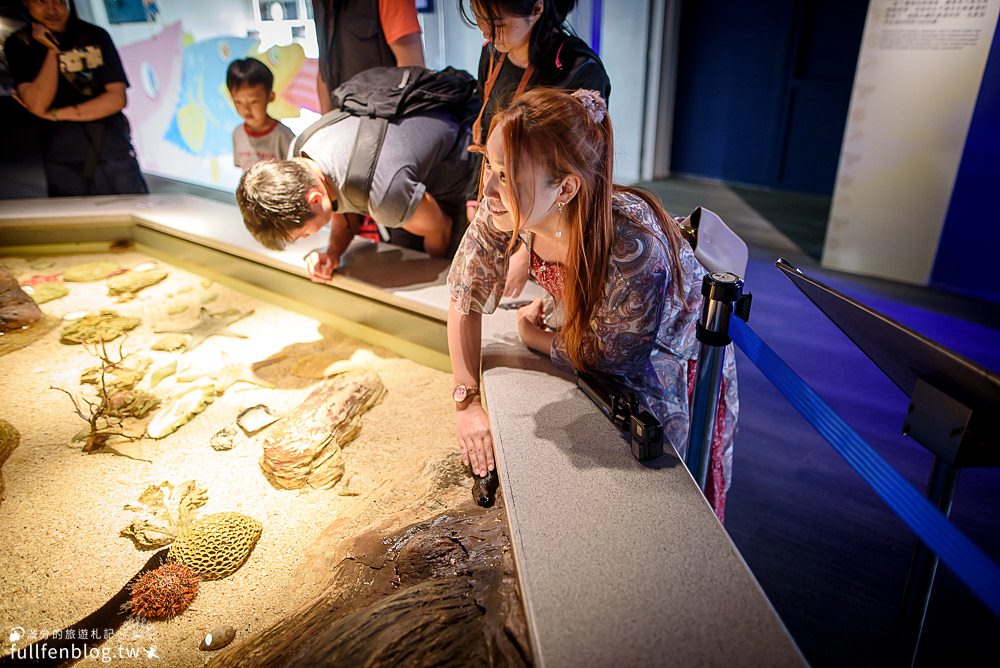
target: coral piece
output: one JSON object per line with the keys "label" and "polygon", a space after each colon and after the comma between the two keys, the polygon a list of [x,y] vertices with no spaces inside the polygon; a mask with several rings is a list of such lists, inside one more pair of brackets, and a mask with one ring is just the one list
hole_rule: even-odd
{"label": "coral piece", "polygon": [[124,390],[133,389],[145,375],[152,362],[146,358],[135,358],[132,366],[126,367],[120,361],[116,363],[110,363],[106,369],[102,367],[92,367],[84,370],[81,374],[80,383],[98,385],[101,381],[101,375],[104,371],[104,380],[108,388],[120,389]]}
{"label": "coral piece", "polygon": [[90,344],[111,341],[138,326],[142,321],[138,318],[120,316],[115,311],[103,310],[98,313],[87,315],[64,326],[61,332],[60,341],[67,344]]}
{"label": "coral piece", "polygon": [[338,496],[351,497],[360,495],[361,493],[351,487],[351,478],[342,478],[342,484],[338,492]]}
{"label": "coral piece", "polygon": [[216,387],[214,379],[208,378],[202,378],[184,389],[178,394],[166,401],[147,426],[146,433],[150,438],[159,439],[171,434],[193,417],[204,410],[216,398]]}
{"label": "coral piece", "polygon": [[225,626],[213,628],[210,632],[206,634],[199,647],[202,651],[213,651],[221,649],[231,643],[235,637],[236,633],[233,626]]}
{"label": "coral piece", "polygon": [[69,294],[68,288],[61,282],[46,282],[31,286],[25,286],[25,290],[34,300],[36,304],[41,304],[61,298]]}
{"label": "coral piece", "polygon": [[108,415],[114,417],[125,418],[129,417],[141,419],[159,406],[161,400],[154,395],[141,390],[127,389],[116,389],[108,393]]}
{"label": "coral piece", "polygon": [[168,561],[188,566],[206,580],[220,579],[232,574],[245,563],[262,532],[262,525],[251,517],[236,512],[224,512],[207,516],[194,522],[180,533],[171,547],[168,556]]}
{"label": "coral piece", "polygon": [[260,465],[269,482],[277,488],[294,489],[309,486],[315,488],[333,488],[344,474],[344,465],[340,449],[356,437],[361,427],[361,415],[384,398],[385,389],[379,376],[372,370],[341,375],[320,383],[304,402],[269,432],[264,441]]}
{"label": "coral piece", "polygon": [[264,387],[273,387],[268,383],[257,379],[248,365],[236,363],[225,365],[211,372],[201,372],[196,376],[178,377],[178,381],[185,383],[176,395],[168,400],[161,411],[157,413],[147,427],[147,436],[158,439],[167,436],[202,411],[219,396],[236,383],[244,382]]}
{"label": "coral piece", "polygon": [[230,425],[218,431],[210,440],[210,444],[213,449],[217,451],[227,451],[233,449],[238,444],[239,432],[235,426]]}
{"label": "coral piece", "polygon": [[121,268],[117,262],[111,261],[100,261],[71,266],[63,272],[63,279],[68,282],[90,282],[100,280],[119,272]]}
{"label": "coral piece", "polygon": [[200,578],[191,568],[178,564],[168,563],[142,575],[129,589],[131,594],[128,604],[129,611],[134,615],[148,619],[169,619],[185,611],[198,594]]}
{"label": "coral piece", "polygon": [[229,330],[229,325],[252,314],[254,310],[242,311],[231,309],[216,313],[209,312],[205,307],[200,308],[198,323],[188,328],[167,330],[156,330],[157,333],[189,334],[192,338],[187,344],[187,350],[192,350],[211,336],[227,336],[237,338],[247,338],[247,337]]}
{"label": "coral piece", "polygon": [[2,470],[2,466],[20,442],[20,435],[17,429],[10,423],[0,418],[0,502],[3,501],[5,493],[5,485]]}
{"label": "coral piece", "polygon": [[13,274],[4,269],[0,269],[0,333],[17,330],[41,320],[45,316],[33,300],[22,288]]}
{"label": "coral piece", "polygon": [[180,484],[176,487],[167,481],[148,487],[139,497],[140,506],[126,505],[124,509],[140,513],[140,517],[119,532],[121,536],[131,538],[138,549],[144,550],[163,547],[173,542],[179,532],[191,524],[197,517],[198,509],[207,503],[208,497],[207,490],[198,486],[196,481],[191,480]]}
{"label": "coral piece", "polygon": [[144,289],[158,283],[166,278],[169,272],[159,269],[150,269],[143,271],[130,271],[114,277],[108,280],[108,296],[132,296]]}
{"label": "coral piece", "polygon": [[39,285],[53,282],[60,283],[63,281],[61,273],[56,273],[52,274],[37,274],[21,281],[21,285],[26,287]]}
{"label": "coral piece", "polygon": [[177,361],[175,360],[155,370],[151,373],[149,387],[154,388],[164,379],[174,374],[177,368]]}
{"label": "coral piece", "polygon": [[151,348],[155,350],[171,352],[184,349],[187,345],[188,337],[184,334],[172,333],[160,338],[152,344]]}

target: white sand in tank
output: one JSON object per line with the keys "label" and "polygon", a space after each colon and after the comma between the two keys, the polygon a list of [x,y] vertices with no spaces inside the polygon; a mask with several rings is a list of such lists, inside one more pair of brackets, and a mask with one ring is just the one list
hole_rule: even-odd
{"label": "white sand in tank", "polygon": [[[108,308],[143,321],[126,339],[125,351],[153,359],[151,371],[177,360],[178,375],[199,376],[227,364],[256,364],[257,376],[276,383],[274,390],[238,382],[187,424],[161,440],[146,439],[122,448],[135,458],[101,452],[86,454],[70,439],[86,425],[74,413],[68,397],[50,385],[80,394],[79,373],[98,362],[83,346],[59,343],[59,326],[30,346],[0,357],[0,415],[19,430],[23,441],[3,467],[7,496],[0,506],[0,654],[10,652],[9,629],[24,629],[21,644],[74,623],[106,603],[151,556],[118,533],[136,517],[127,509],[148,485],[196,480],[209,494],[201,515],[236,510],[262,522],[263,534],[245,566],[226,579],[204,583],[190,610],[170,621],[127,625],[103,645],[118,662],[118,651],[142,651],[142,659],[121,659],[132,665],[202,666],[211,655],[197,649],[208,630],[228,624],[236,628],[236,642],[269,626],[318,592],[325,573],[303,570],[314,539],[342,530],[346,541],[361,528],[388,523],[401,526],[472,504],[467,478],[455,475],[461,465],[455,441],[450,376],[335,334],[308,317],[285,310],[156,260],[170,275],[122,304],[107,295],[107,280],[68,284],[70,295],[42,305],[42,310],[57,317]],[[292,374],[314,373],[361,348],[372,352],[372,363],[388,390],[383,402],[364,415],[360,436],[345,448],[346,478],[332,490],[276,490],[265,479],[259,467],[260,434],[228,451],[213,451],[209,441],[218,430],[234,424],[240,411],[261,403],[280,416],[298,405],[315,382]],[[253,309],[253,314],[230,327],[249,338],[211,337],[195,350],[181,354],[149,350],[160,336],[152,330],[183,328],[195,323],[202,305],[212,312]],[[0,258],[21,281],[38,274],[53,274],[75,264],[110,258],[129,268],[151,262],[151,258],[134,252],[47,257],[56,265],[32,270],[40,258]],[[175,383],[170,377],[152,391],[167,394]],[[78,665],[101,664],[92,657]]]}

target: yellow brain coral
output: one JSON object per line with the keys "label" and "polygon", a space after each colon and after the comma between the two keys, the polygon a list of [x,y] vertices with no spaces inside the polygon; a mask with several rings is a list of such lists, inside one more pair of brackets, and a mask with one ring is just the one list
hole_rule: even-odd
{"label": "yellow brain coral", "polygon": [[236,512],[226,512],[209,515],[194,522],[182,531],[172,544],[168,556],[170,562],[187,565],[205,580],[220,579],[232,574],[241,567],[248,557],[262,532],[262,525],[251,517]]}

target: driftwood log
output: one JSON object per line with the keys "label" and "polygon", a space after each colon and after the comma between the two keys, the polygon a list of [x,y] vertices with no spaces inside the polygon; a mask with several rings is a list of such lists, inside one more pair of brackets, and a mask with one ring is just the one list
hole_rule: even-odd
{"label": "driftwood log", "polygon": [[531,666],[523,607],[520,600],[501,509],[476,509],[445,515],[395,531],[376,530],[356,536],[332,571],[324,592],[271,627],[224,651],[210,663],[211,668],[293,665],[324,666]]}
{"label": "driftwood log", "polygon": [[268,432],[263,442],[263,453],[259,464],[272,486],[285,489],[312,488],[333,488],[343,475],[345,469],[340,449],[356,437],[361,427],[361,415],[379,402],[386,392],[379,376],[371,369],[336,376],[319,384],[301,405]]}
{"label": "driftwood log", "polygon": [[13,274],[6,269],[0,267],[0,333],[16,330],[36,322],[45,316],[32,298],[26,294]]}

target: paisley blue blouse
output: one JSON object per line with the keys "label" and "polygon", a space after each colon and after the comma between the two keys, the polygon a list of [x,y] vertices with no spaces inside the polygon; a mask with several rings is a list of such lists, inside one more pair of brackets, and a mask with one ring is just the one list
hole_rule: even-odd
{"label": "paisley blue blouse", "polygon": [[[623,191],[612,196],[616,229],[603,299],[595,311],[591,324],[592,334],[583,341],[583,355],[602,373],[618,376],[635,391],[663,425],[665,438],[683,460],[686,452],[689,423],[690,380],[699,350],[695,327],[702,305],[701,285],[705,272],[686,243],[681,242],[679,257],[674,257],[654,212],[640,197]],[[451,267],[448,279],[451,295],[459,312],[492,313],[501,299],[507,271],[506,251],[511,235],[494,227],[485,202],[464,236]],[[716,494],[723,497],[731,482],[732,450],[738,412],[738,401],[734,353],[731,346],[727,350],[723,370],[723,394],[713,450],[713,467],[718,475]],[[564,370],[573,371],[562,336],[557,331],[551,350],[551,362]],[[682,297],[673,287],[670,267],[679,262],[683,279]]]}

